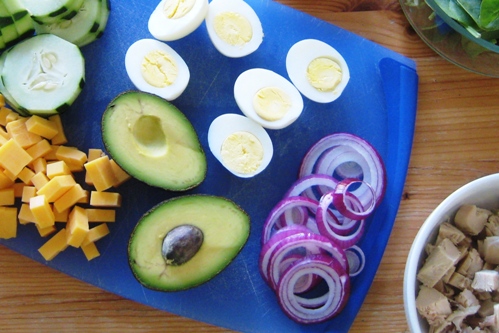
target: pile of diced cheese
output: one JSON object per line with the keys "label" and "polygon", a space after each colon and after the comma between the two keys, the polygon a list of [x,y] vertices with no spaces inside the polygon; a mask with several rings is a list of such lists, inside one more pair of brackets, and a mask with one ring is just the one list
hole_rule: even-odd
{"label": "pile of diced cheese", "polygon": [[[6,106],[4,98],[0,94],[0,238],[7,239],[17,236],[18,225],[34,224],[41,236],[49,238],[38,250],[45,260],[50,260],[69,246],[81,248],[88,261],[100,255],[95,242],[110,233],[107,223],[115,222],[116,208],[121,206],[121,194],[112,190],[130,178],[121,168],[100,149],[89,149],[88,154],[74,147],[68,145],[59,115],[44,118],[37,116],[23,117]],[[84,184],[79,184],[73,175],[78,172],[85,172]]]}

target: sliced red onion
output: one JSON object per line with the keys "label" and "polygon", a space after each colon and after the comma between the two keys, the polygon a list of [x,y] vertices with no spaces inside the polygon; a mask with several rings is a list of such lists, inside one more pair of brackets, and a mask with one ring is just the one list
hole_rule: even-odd
{"label": "sliced red onion", "polygon": [[[350,291],[350,280],[348,274],[336,260],[330,257],[323,255],[314,255],[295,262],[283,273],[276,290],[280,305],[283,310],[290,318],[299,323],[306,324],[317,323],[322,322],[331,318],[338,314],[344,307],[348,299]],[[325,294],[315,298],[309,299],[297,295],[294,291],[296,282],[306,275],[316,275],[322,278],[327,285],[328,289]]]}
{"label": "sliced red onion", "polygon": [[[376,199],[374,191],[370,185],[363,181],[355,179],[345,179],[340,181],[334,191],[324,195],[321,199],[327,196],[331,195],[333,204],[338,211],[345,217],[358,220],[366,218],[374,211],[376,203]],[[361,200],[361,205],[353,206],[351,205],[355,202],[350,198],[353,194],[350,190],[350,188],[356,184],[360,184],[361,187],[365,187],[371,191],[370,200],[368,195],[364,196],[365,200],[363,203]]]}
{"label": "sliced red onion", "polygon": [[268,281],[268,272],[269,270],[268,265],[270,256],[272,252],[278,245],[278,244],[289,236],[301,233],[309,233],[310,231],[305,226],[297,225],[293,225],[291,226],[287,226],[277,231],[263,246],[260,252],[259,261],[259,266],[260,272],[265,281]]}
{"label": "sliced red onion", "polygon": [[321,235],[325,235],[337,243],[341,247],[345,249],[350,247],[354,245],[359,241],[363,234],[365,227],[365,219],[360,220],[355,231],[347,235],[339,234],[333,229],[328,221],[329,211],[329,206],[333,201],[334,193],[330,192],[322,197],[316,214],[316,221],[318,229]]}
{"label": "sliced red onion", "polygon": [[334,178],[325,174],[312,174],[299,178],[288,190],[283,197],[299,196],[301,195],[318,201],[322,195],[322,192],[316,195],[313,190],[314,186],[317,186],[328,192],[336,188],[338,181]]}
{"label": "sliced red onion", "polygon": [[[313,145],[309,150],[303,159],[299,174],[299,178],[309,175],[318,171],[314,170],[324,153],[333,151],[338,147],[349,147],[340,149],[350,152],[356,152],[359,156],[354,159],[350,154],[337,154],[338,150],[333,154],[338,155],[335,161],[328,160],[326,164],[325,157],[321,163],[325,165],[341,165],[344,163],[355,161],[362,169],[363,180],[371,185],[375,192],[377,201],[376,206],[383,199],[386,188],[386,173],[384,164],[379,154],[373,146],[363,139],[355,135],[347,133],[336,133],[324,137]],[[328,174],[332,176],[331,170],[328,170]],[[360,199],[364,195],[357,195]],[[319,169],[325,168],[325,166],[321,166]]]}
{"label": "sliced red onion", "polygon": [[356,245],[353,246],[345,250],[348,259],[350,271],[349,272],[349,276],[352,277],[359,275],[363,270],[365,266],[365,255],[361,248]]}
{"label": "sliced red onion", "polygon": [[[309,274],[311,275],[304,275],[297,281],[295,285],[294,292],[298,294],[307,292],[308,291],[315,286],[316,286],[319,280],[318,276]],[[285,270],[293,263],[298,260],[304,259],[304,256],[299,254],[291,254],[286,257],[281,263],[280,267],[279,267],[281,276]]]}
{"label": "sliced red onion", "polygon": [[[293,197],[287,197],[282,200],[272,209],[264,223],[262,234],[262,245],[266,243],[270,238],[274,232],[278,229],[279,224],[276,224],[283,213],[289,209],[293,209],[297,207],[305,207],[311,209],[315,212],[318,205],[318,201],[308,198],[300,196]],[[287,224],[291,224],[288,221]]]}
{"label": "sliced red onion", "polygon": [[279,266],[286,256],[298,250],[304,250],[307,255],[316,254],[325,252],[338,261],[346,272],[349,272],[348,264],[348,260],[343,249],[327,237],[311,233],[301,233],[299,234],[291,235],[285,238],[270,251],[268,262],[268,270],[267,274],[268,281],[272,288],[275,289],[280,277]]}

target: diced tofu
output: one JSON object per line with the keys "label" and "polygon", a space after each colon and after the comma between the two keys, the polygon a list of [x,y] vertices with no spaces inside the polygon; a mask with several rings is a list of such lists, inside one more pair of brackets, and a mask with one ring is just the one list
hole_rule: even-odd
{"label": "diced tofu", "polygon": [[33,115],[27,119],[26,123],[26,127],[29,132],[36,134],[47,139],[51,139],[58,134],[58,128],[55,123],[51,121],[36,115]]}
{"label": "diced tofu", "polygon": [[51,260],[58,254],[66,249],[68,245],[66,241],[66,231],[64,228],[60,230],[45,243],[38,249],[39,253],[44,257],[44,259],[48,261]]}
{"label": "diced tofu", "polygon": [[13,139],[10,139],[9,141],[0,147],[0,166],[9,171],[16,176],[25,167],[32,161],[32,157]]}
{"label": "diced tofu", "polygon": [[115,192],[107,192],[91,191],[90,201],[90,205],[97,207],[120,207],[121,205],[121,196],[119,193]]}
{"label": "diced tofu", "polygon": [[15,238],[17,235],[17,207],[0,207],[0,238],[5,239]]}
{"label": "diced tofu", "polygon": [[68,245],[75,247],[80,247],[86,236],[89,231],[88,217],[87,217],[85,209],[79,206],[75,206],[71,212],[70,211],[68,222],[66,228],[66,237]]}
{"label": "diced tofu", "polygon": [[86,163],[85,163],[84,167],[86,168],[87,174],[93,185],[97,191],[104,191],[108,189],[114,185],[117,181],[114,173],[108,156],[103,156]]}
{"label": "diced tofu", "polygon": [[0,206],[9,206],[14,205],[15,201],[15,199],[14,188],[10,187],[12,188],[1,189],[0,192]]}
{"label": "diced tofu", "polygon": [[29,207],[32,213],[35,218],[35,222],[42,228],[52,226],[55,222],[55,217],[53,213],[52,209],[45,195],[38,195],[30,199]]}
{"label": "diced tofu", "polygon": [[73,187],[76,183],[75,179],[70,175],[64,175],[60,176],[57,176],[52,179],[46,184],[41,188],[37,192],[38,195],[45,195],[48,202],[53,202],[60,198],[61,196]]}

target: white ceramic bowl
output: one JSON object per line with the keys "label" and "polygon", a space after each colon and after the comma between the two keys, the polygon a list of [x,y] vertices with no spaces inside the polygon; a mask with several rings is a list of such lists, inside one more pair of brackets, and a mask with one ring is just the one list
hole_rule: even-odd
{"label": "white ceramic bowl", "polygon": [[428,325],[425,319],[418,314],[416,307],[416,298],[419,286],[416,276],[426,257],[424,250],[426,244],[435,240],[438,232],[438,226],[448,218],[453,219],[454,215],[460,206],[464,204],[474,204],[480,207],[490,209],[499,208],[499,174],[493,174],[473,181],[459,188],[438,205],[436,209],[430,214],[420,229],[412,245],[407,259],[404,277],[404,282],[403,291],[405,312],[409,327],[412,333],[428,332]]}

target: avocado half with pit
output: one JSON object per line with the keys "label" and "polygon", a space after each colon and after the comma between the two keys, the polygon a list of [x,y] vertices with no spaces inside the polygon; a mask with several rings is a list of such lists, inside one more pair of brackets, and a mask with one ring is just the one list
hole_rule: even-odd
{"label": "avocado half with pit", "polygon": [[153,186],[175,191],[182,191],[190,189],[200,184],[206,177],[207,166],[206,157],[196,132],[188,118],[176,107],[165,99],[149,93],[138,91],[128,91],[120,94],[111,101],[102,116],[102,138],[107,151],[117,164],[129,174],[135,178]]}
{"label": "avocado half with pit", "polygon": [[250,219],[247,213],[231,200],[223,197],[197,194],[182,196],[167,200],[154,207],[139,220],[130,237],[128,248],[128,258],[131,269],[136,279],[147,288],[162,291],[176,291],[185,290],[199,285],[210,280],[223,270],[239,253],[247,241],[250,230]]}

